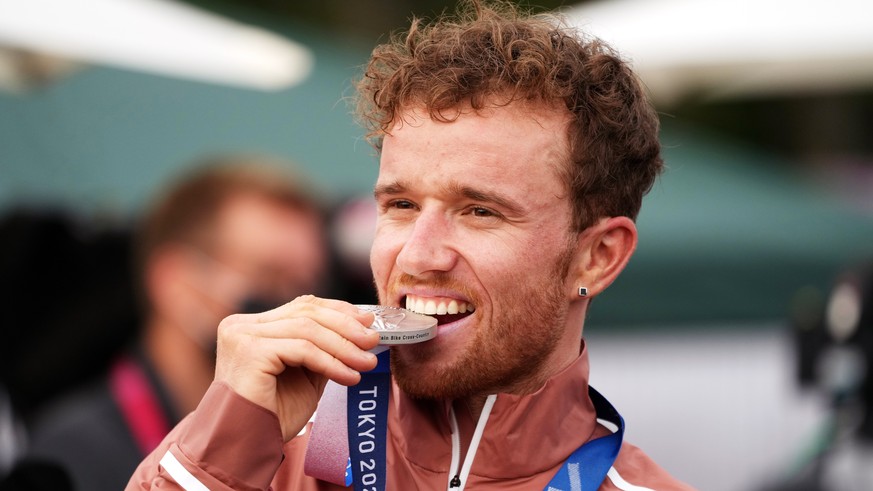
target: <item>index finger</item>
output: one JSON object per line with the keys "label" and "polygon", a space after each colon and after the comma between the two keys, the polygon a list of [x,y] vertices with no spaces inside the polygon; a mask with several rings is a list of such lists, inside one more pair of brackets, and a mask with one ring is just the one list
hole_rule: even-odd
{"label": "index finger", "polygon": [[258,314],[254,317],[258,323],[266,323],[284,319],[306,317],[318,320],[326,327],[342,330],[349,322],[329,322],[329,318],[338,319],[331,313],[338,313],[351,318],[359,324],[358,328],[345,333],[348,336],[358,337],[357,334],[363,333],[365,339],[378,337],[370,327],[374,321],[375,317],[374,313],[362,311],[352,304],[341,300],[322,298],[311,295],[304,295],[272,310]]}

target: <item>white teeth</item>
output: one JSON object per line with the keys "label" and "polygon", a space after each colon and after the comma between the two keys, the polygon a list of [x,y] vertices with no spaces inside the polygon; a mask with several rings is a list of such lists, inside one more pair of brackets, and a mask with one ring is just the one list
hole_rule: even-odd
{"label": "white teeth", "polygon": [[410,295],[406,295],[406,309],[419,313],[429,315],[461,314],[474,311],[475,307],[465,302],[453,299],[433,298],[427,299]]}
{"label": "white teeth", "polygon": [[459,308],[458,303],[456,300],[451,300],[448,305],[446,313],[451,314],[456,314],[459,312]]}
{"label": "white teeth", "polygon": [[428,300],[425,305],[425,309],[424,313],[428,315],[432,315],[437,313],[437,309],[436,302],[432,300]]}

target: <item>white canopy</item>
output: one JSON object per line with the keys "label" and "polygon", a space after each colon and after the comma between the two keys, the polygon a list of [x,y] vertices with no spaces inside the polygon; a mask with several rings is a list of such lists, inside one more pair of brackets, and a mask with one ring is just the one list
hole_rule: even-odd
{"label": "white canopy", "polygon": [[301,82],[311,70],[312,56],[306,47],[265,30],[245,25],[172,0],[0,0],[0,45],[65,57],[84,62],[105,64],[177,77],[224,84],[270,90],[283,89]]}
{"label": "white canopy", "polygon": [[627,58],[649,88],[656,103],[669,104],[689,94],[711,97],[727,97],[735,95],[820,91],[873,86],[873,0],[601,0],[565,10],[572,24],[607,41]]}

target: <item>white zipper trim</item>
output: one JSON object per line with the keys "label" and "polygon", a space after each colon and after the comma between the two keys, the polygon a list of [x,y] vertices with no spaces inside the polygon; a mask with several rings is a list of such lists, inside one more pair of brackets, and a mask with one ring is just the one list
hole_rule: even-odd
{"label": "white zipper trim", "polygon": [[[453,406],[450,408],[450,412],[452,431],[452,457],[447,487],[447,491],[454,491],[452,490],[464,491],[474,459],[486,425],[497,397],[496,393],[487,397],[480,416],[464,460],[464,463],[459,474],[457,469],[460,458],[460,438],[458,425]],[[451,481],[457,475],[460,480],[460,486],[456,488],[451,488]]]}
{"label": "white zipper trim", "polygon": [[460,438],[458,425],[453,406],[450,410],[451,434],[452,447],[450,468],[448,477],[449,479],[448,489],[451,489],[451,482],[453,478],[457,473],[459,465],[460,455]]}

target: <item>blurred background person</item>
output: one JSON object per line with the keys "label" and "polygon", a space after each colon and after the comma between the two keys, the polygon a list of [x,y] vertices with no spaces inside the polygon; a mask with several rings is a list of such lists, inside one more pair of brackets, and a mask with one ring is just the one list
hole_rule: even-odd
{"label": "blurred background person", "polygon": [[267,310],[303,294],[324,290],[329,256],[322,205],[317,202],[305,180],[264,159],[243,157],[213,159],[195,167],[159,197],[140,222],[134,241],[135,267],[143,323],[137,342],[112,363],[107,374],[97,383],[71,393],[46,409],[33,425],[28,449],[19,469],[40,461],[61,465],[76,490],[122,489],[139,460],[199,401],[214,376],[215,332],[220,320],[231,313]]}

